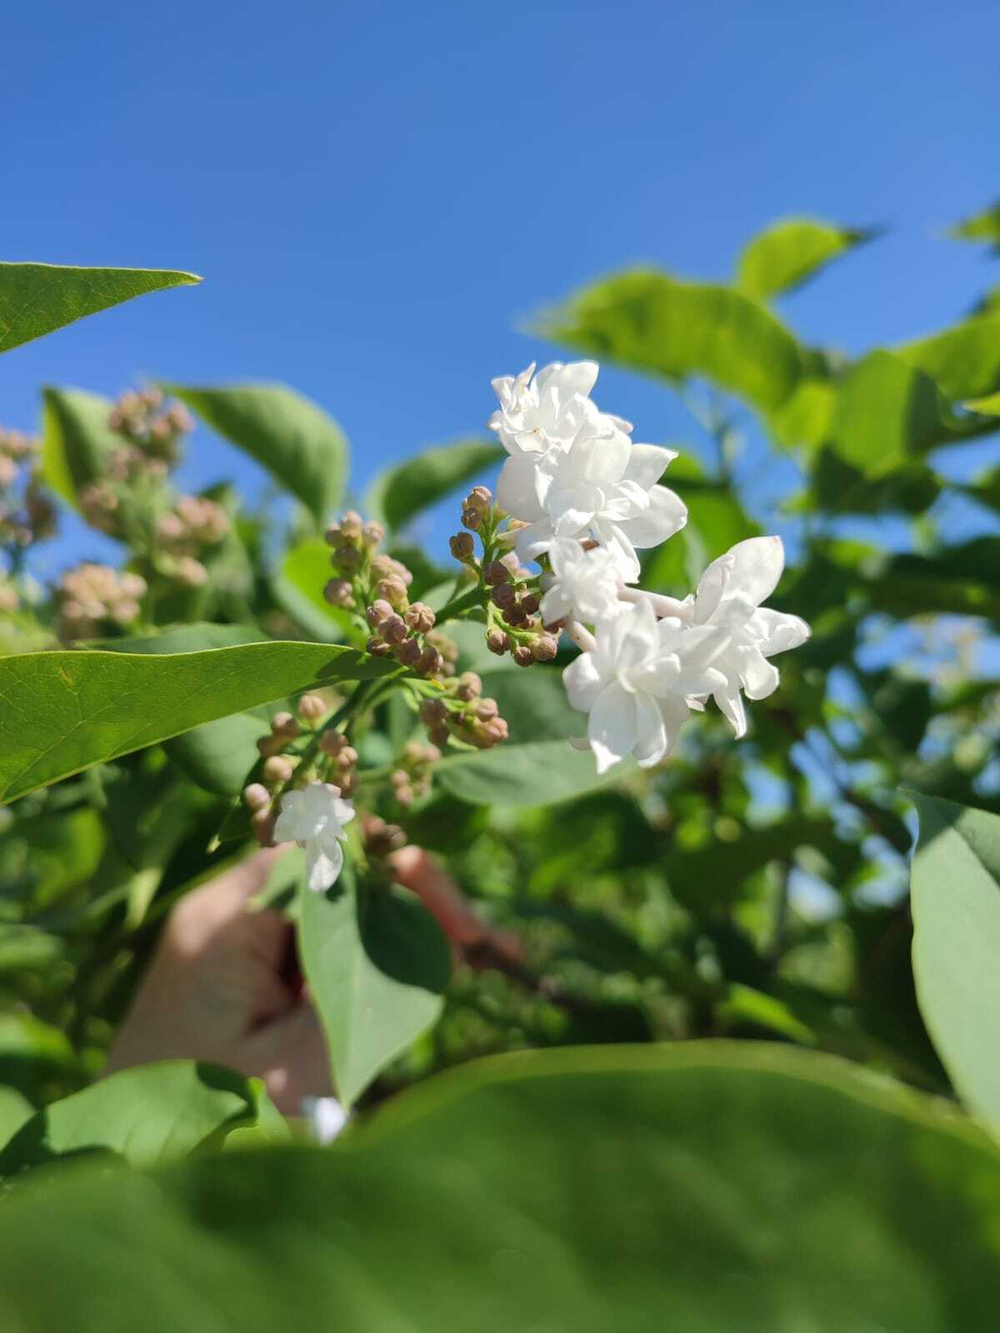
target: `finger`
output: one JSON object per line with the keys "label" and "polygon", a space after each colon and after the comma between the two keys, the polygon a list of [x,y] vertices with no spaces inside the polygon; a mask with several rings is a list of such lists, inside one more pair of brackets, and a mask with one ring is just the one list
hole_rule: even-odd
{"label": "finger", "polygon": [[419,847],[407,846],[392,854],[389,861],[398,882],[418,895],[451,941],[457,944],[467,945],[481,939],[489,930],[475,913],[451,876],[430,856]]}
{"label": "finger", "polygon": [[244,1068],[263,1077],[271,1097],[284,1114],[300,1114],[304,1098],[332,1095],[333,1091],[328,1052],[318,1017],[311,1004],[301,1003],[291,1014],[267,1025],[246,1042]]}

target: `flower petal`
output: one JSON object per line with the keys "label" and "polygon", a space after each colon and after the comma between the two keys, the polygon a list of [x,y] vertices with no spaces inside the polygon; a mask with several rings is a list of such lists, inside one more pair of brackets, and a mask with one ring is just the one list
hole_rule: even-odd
{"label": "flower petal", "polygon": [[637,712],[634,696],[626,692],[617,682],[613,682],[600,693],[591,711],[588,728],[588,736],[597,761],[597,772],[601,774],[630,754],[637,741]]}
{"label": "flower petal", "polygon": [[777,536],[768,536],[747,539],[733,546],[728,553],[733,561],[732,571],[726,593],[740,593],[758,607],[773,592],[781,576],[784,566],[784,552],[781,538]]}
{"label": "flower petal", "polygon": [[643,490],[648,491],[660,481],[669,463],[678,456],[676,451],[663,447],[650,444],[637,443],[632,446],[623,479],[636,482]]}
{"label": "flower petal", "polygon": [[583,712],[590,712],[607,681],[600,670],[597,658],[594,653],[584,652],[570,662],[563,672],[563,681],[571,707]]}
{"label": "flower petal", "polygon": [[317,892],[324,891],[333,885],[338,877],[343,866],[344,856],[343,849],[335,839],[330,843],[311,840],[306,847],[306,861],[307,883],[310,890]]}
{"label": "flower petal", "polygon": [[753,617],[753,628],[761,634],[761,639],[757,646],[765,656],[770,656],[799,646],[808,640],[811,634],[810,626],[798,616],[776,611],[769,608],[760,608]]}
{"label": "flower petal", "polygon": [[511,456],[506,460],[499,474],[496,495],[498,505],[511,516],[526,522],[531,522],[543,516],[543,510],[538,500],[536,490],[536,465],[532,458],[524,456]]}
{"label": "flower petal", "polygon": [[714,692],[713,697],[722,712],[733,727],[736,737],[741,739],[746,733],[747,727],[744,706],[738,685],[727,684]]}
{"label": "flower petal", "polygon": [[645,548],[657,546],[679,531],[687,523],[688,513],[686,506],[674,492],[662,486],[654,486],[649,493],[650,501],[649,508],[638,516],[622,521],[619,525],[621,531],[635,547]]}
{"label": "flower petal", "polygon": [[649,695],[638,693],[634,696],[637,710],[637,726],[638,734],[634,752],[640,767],[649,767],[659,762],[665,755],[668,743],[668,738],[663,715],[657,704]]}
{"label": "flower petal", "polygon": [[765,658],[757,648],[752,647],[743,650],[741,656],[740,675],[747,699],[758,700],[768,697],[777,689],[780,679],[778,669]]}

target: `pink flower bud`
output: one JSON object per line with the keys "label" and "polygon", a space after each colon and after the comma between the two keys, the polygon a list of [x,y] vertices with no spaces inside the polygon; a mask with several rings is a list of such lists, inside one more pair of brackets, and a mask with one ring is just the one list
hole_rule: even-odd
{"label": "pink flower bud", "polygon": [[272,733],[289,738],[299,735],[299,727],[291,712],[283,711],[273,715],[271,722]]}
{"label": "pink flower bud", "polygon": [[549,635],[542,635],[532,641],[531,650],[534,660],[540,662],[551,661],[557,656],[558,644],[556,639]]}
{"label": "pink flower bud", "polygon": [[397,611],[405,610],[408,606],[408,599],[406,589],[406,585],[398,575],[391,575],[380,580],[375,587],[378,598],[387,602]]}
{"label": "pink flower bud", "polygon": [[327,708],[322,698],[315,694],[305,694],[298,699],[297,709],[301,718],[308,722],[316,722],[326,714]]}
{"label": "pink flower bud", "polygon": [[346,539],[353,539],[361,536],[363,529],[363,521],[360,514],[350,509],[344,513],[340,521],[341,532]]}
{"label": "pink flower bud", "polygon": [[384,657],[390,654],[390,645],[380,638],[376,636],[372,636],[366,642],[365,651],[371,655],[378,657]]}
{"label": "pink flower bud", "polygon": [[420,720],[426,725],[432,725],[439,722],[443,722],[448,716],[448,708],[441,699],[427,699],[422,702],[419,709]]}
{"label": "pink flower bud", "polygon": [[395,655],[400,663],[406,666],[415,667],[420,663],[422,655],[421,646],[415,638],[405,638],[396,646]]}
{"label": "pink flower bud", "polygon": [[441,673],[445,665],[444,656],[434,647],[429,645],[424,648],[416,668],[423,676],[435,676]]}
{"label": "pink flower bud", "polygon": [[335,548],[331,557],[331,561],[335,568],[344,574],[356,573],[360,568],[363,562],[362,553],[355,547],[341,544]]}
{"label": "pink flower bud", "polygon": [[251,825],[255,836],[262,847],[271,847],[275,845],[274,832],[277,817],[272,808],[258,810],[251,816]]}
{"label": "pink flower bud", "polygon": [[493,628],[488,633],[486,637],[486,645],[489,651],[495,655],[502,656],[509,651],[511,643],[508,635],[503,631],[498,628]]}
{"label": "pink flower bud", "polygon": [[251,783],[245,787],[242,794],[245,805],[253,812],[265,809],[270,805],[271,797],[266,787],[259,783]]}
{"label": "pink flower bud", "polygon": [[517,645],[514,649],[512,655],[515,662],[518,666],[524,667],[531,666],[534,660],[531,648],[525,645]]}
{"label": "pink flower bud", "polygon": [[403,618],[392,612],[379,626],[379,631],[382,638],[391,645],[400,645],[407,636],[407,627]]}
{"label": "pink flower bud", "polygon": [[321,751],[332,758],[337,758],[346,745],[346,737],[340,732],[332,728],[321,733],[318,744]]}
{"label": "pink flower bud", "polygon": [[393,614],[393,609],[389,602],[380,598],[375,601],[366,611],[366,619],[370,628],[377,629],[379,624]]}
{"label": "pink flower bud", "polygon": [[504,582],[492,588],[491,599],[494,604],[502,610],[507,610],[517,606],[517,596],[515,588],[508,582]]}
{"label": "pink flower bud", "polygon": [[540,604],[539,599],[534,593],[528,593],[521,598],[521,608],[529,616],[537,612]]}
{"label": "pink flower bud", "polygon": [[347,609],[356,605],[351,582],[343,578],[334,578],[327,582],[323,590],[324,599],[332,606]]}
{"label": "pink flower bud", "polygon": [[469,701],[481,695],[482,689],[482,679],[474,672],[465,672],[459,677],[455,691],[456,697],[463,701]]}
{"label": "pink flower bud", "polygon": [[510,571],[502,561],[494,560],[485,565],[482,572],[483,581],[487,586],[498,587],[508,583],[510,579]]}
{"label": "pink flower bud", "polygon": [[484,697],[479,700],[474,710],[475,717],[482,721],[489,721],[498,716],[498,706],[495,699],[488,697]]}
{"label": "pink flower bud", "polygon": [[385,539],[385,530],[381,525],[374,521],[370,521],[363,526],[362,533],[362,537],[366,544],[371,547],[376,547]]}
{"label": "pink flower bud", "polygon": [[288,758],[282,755],[273,755],[266,759],[263,768],[263,774],[266,781],[273,785],[282,784],[288,782],[292,776],[293,768]]}
{"label": "pink flower bud", "polygon": [[428,633],[433,627],[436,619],[435,614],[431,608],[422,602],[414,602],[408,609],[405,616],[407,625],[414,631],[418,633]]}

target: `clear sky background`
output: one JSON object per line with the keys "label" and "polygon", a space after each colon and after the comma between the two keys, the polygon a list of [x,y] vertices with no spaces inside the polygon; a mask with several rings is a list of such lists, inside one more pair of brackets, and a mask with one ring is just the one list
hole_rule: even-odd
{"label": "clear sky background", "polygon": [[[741,243],[767,222],[790,211],[892,230],[781,304],[799,334],[854,350],[927,332],[957,317],[1000,273],[977,248],[938,239],[946,224],[987,204],[1000,189],[1000,8],[986,3],[677,3],[652,0],[445,3],[441,1],[134,4],[0,3],[0,79],[5,107],[0,134],[0,255],[12,260],[186,268],[206,275],[202,287],[159,294],[88,320],[0,359],[0,423],[33,430],[43,381],[115,394],[144,374],[197,383],[281,379],[312,396],[339,419],[354,445],[353,483],[360,488],[380,467],[423,446],[480,431],[492,405],[488,379],[555,352],[522,332],[532,311],[600,275],[641,260],[690,276],[726,277]],[[697,429],[664,387],[608,371],[596,395],[601,405],[637,421],[637,438],[698,446]],[[180,479],[192,489],[234,472],[252,495],[260,486],[253,465],[199,431]],[[50,561],[103,552],[102,541],[69,524]]]}

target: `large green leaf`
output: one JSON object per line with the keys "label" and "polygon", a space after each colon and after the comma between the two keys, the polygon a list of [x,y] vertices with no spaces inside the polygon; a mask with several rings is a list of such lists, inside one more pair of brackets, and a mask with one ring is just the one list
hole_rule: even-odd
{"label": "large green leaf", "polygon": [[942,547],[930,554],[901,553],[882,559],[878,568],[872,570],[867,589],[874,606],[898,616],[926,615],[932,613],[977,615],[1000,620],[1000,537],[982,536],[957,545]]}
{"label": "large green leaf", "polygon": [[0,1148],[7,1144],[11,1138],[34,1113],[34,1107],[19,1092],[12,1088],[0,1086]]}
{"label": "large green leaf", "polygon": [[851,368],[838,393],[830,430],[830,443],[841,458],[857,467],[867,475],[876,475],[889,470],[911,456],[925,451],[939,441],[947,405],[930,377],[888,351],[875,350]]}
{"label": "large green leaf", "polygon": [[788,292],[809,279],[834,259],[877,234],[874,230],[841,227],[810,218],[791,217],[776,222],[754,237],[741,252],[737,265],[736,285],[750,296],[761,299]]}
{"label": "large green leaf", "polygon": [[911,794],[920,816],[920,835],[912,866],[911,899],[914,924],[913,961],[919,1007],[939,1055],[967,1107],[1000,1131],[1000,968],[996,965],[1000,952],[1000,817],[927,796]]}
{"label": "large green leaf", "polygon": [[46,482],[71,505],[78,507],[77,495],[83,487],[104,475],[110,455],[124,443],[107,425],[113,404],[107,398],[81,390],[49,388],[43,391],[43,432],[42,461]]}
{"label": "large green leaf", "polygon": [[186,1060],[168,1060],[120,1071],[34,1113],[13,1136],[0,1156],[0,1176],[10,1176],[60,1157],[98,1150],[116,1153],[135,1166],[151,1164],[189,1153],[227,1124],[258,1119],[258,1103],[266,1096],[260,1084],[219,1066]]}
{"label": "large green leaf", "polygon": [[1000,389],[1000,313],[985,313],[936,334],[907,344],[897,349],[897,355],[930,376],[944,395],[953,400],[971,399],[992,394]]}
{"label": "large green leaf", "polygon": [[680,381],[693,375],[704,376],[767,411],[784,402],[796,387],[803,370],[801,349],[787,329],[767,310],[742,293],[719,285],[684,282],[659,271],[639,270],[615,276],[594,285],[543,317],[538,330],[542,335],[597,357]]}
{"label": "large green leaf", "polygon": [[469,1064],[390,1103],[367,1129],[341,1138],[332,1150],[298,1147],[193,1159],[138,1177],[80,1167],[18,1192],[0,1211],[0,1324],[27,1333],[97,1326],[109,1333],[217,1333],[230,1328],[341,1328],[356,1333],[503,1333],[528,1328],[559,1333],[799,1333],[992,1333],[1000,1294],[1000,1158],[985,1139],[940,1105],[826,1057],[765,1044],[715,1042],[525,1054]]}
{"label": "large green leaf", "polygon": [[[353,637],[358,641],[359,633],[346,609],[332,607],[323,596],[324,587],[333,576],[330,547],[321,537],[311,537],[289,547],[271,581],[274,596],[283,609],[309,634],[325,642],[333,642]],[[364,642],[366,635],[360,635],[360,642]]]}
{"label": "large green leaf", "polygon": [[346,1105],[352,1104],[374,1076],[438,1019],[450,973],[450,948],[436,923],[417,898],[400,888],[357,886],[351,864],[347,863],[336,886],[325,895],[303,886],[300,896],[300,951],[305,973],[325,1031],[337,1094]]}
{"label": "large green leaf", "polygon": [[368,514],[396,530],[403,527],[420,512],[443,498],[461,485],[501,462],[505,455],[494,442],[471,439],[425,450],[402,463],[383,472],[375,479],[366,496],[365,507]]}
{"label": "large green leaf", "polygon": [[348,468],[348,446],[337,423],[313,401],[283,385],[242,385],[222,387],[198,387],[164,384],[164,389],[180,398],[212,428],[260,462],[271,474],[310,510],[320,525],[328,521],[342,499]]}
{"label": "large green leaf", "polygon": [[131,654],[101,651],[47,652],[0,658],[0,800],[8,801],[89,766],[156,743],[205,723],[307,688],[380,676],[396,666],[351,648],[281,641],[164,655]]}
{"label": "large green leaf", "polygon": [[[445,790],[464,801],[476,804],[517,806],[539,806],[559,802],[622,780],[633,771],[632,760],[627,760],[602,776],[597,775],[596,761],[591,751],[574,749],[567,740],[544,740],[522,744],[504,743],[492,749],[448,756],[436,768],[437,779]],[[585,731],[585,719],[580,715],[578,733]]]}
{"label": "large green leaf", "polygon": [[199,283],[201,278],[191,273],[166,270],[63,266],[39,263],[4,263],[0,264],[0,353],[44,335],[84,317],[153,291]]}

